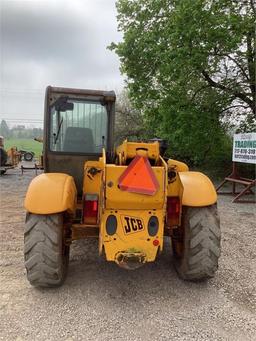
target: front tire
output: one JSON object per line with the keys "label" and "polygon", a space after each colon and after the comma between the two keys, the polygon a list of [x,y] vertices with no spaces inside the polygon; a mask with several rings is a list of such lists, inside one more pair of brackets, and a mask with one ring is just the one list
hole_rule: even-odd
{"label": "front tire", "polygon": [[67,271],[69,258],[69,246],[65,245],[63,218],[63,214],[41,215],[32,214],[28,213],[26,219],[24,241],[24,249],[25,267],[27,271],[27,278],[31,285],[38,287],[53,287],[60,286],[65,279]]}
{"label": "front tire", "polygon": [[182,279],[195,281],[198,280],[204,280],[213,277],[218,267],[218,261],[220,254],[220,240],[221,236],[219,219],[216,205],[213,205],[205,207],[183,207],[182,222],[178,236],[178,238],[173,238],[172,241],[175,268]]}

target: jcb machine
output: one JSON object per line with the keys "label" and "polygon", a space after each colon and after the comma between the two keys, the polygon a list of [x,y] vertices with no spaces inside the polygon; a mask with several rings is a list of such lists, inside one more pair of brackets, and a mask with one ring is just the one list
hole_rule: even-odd
{"label": "jcb machine", "polygon": [[5,174],[7,170],[17,167],[20,160],[21,153],[18,150],[17,152],[17,147],[12,147],[6,151],[4,148],[4,137],[2,136],[0,136],[0,175],[1,175]]}
{"label": "jcb machine", "polygon": [[163,145],[161,140],[135,143],[126,141],[115,149],[113,139],[115,94],[111,91],[82,90],[48,87],[46,91],[44,137],[44,173],[34,178],[30,184],[25,199],[26,216],[25,235],[25,264],[28,279],[32,285],[46,287],[59,286],[65,278],[68,265],[70,244],[75,240],[94,237],[98,238],[99,255],[104,255],[107,261],[114,262],[123,268],[134,269],[159,257],[164,246],[164,236],[172,243],[174,263],[178,273],[185,280],[199,280],[212,277],[217,269],[220,252],[220,227],[216,204],[217,197],[213,184],[204,174],[190,171],[184,163],[163,157]]}

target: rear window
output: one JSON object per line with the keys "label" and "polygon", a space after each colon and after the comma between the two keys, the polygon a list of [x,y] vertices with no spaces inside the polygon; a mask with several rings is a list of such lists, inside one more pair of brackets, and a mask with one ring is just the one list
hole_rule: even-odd
{"label": "rear window", "polygon": [[50,118],[51,129],[50,130],[50,150],[58,152],[90,153],[101,153],[103,147],[107,145],[107,111],[105,106],[98,102],[91,102],[80,100],[64,99],[64,101],[56,103],[51,109]]}

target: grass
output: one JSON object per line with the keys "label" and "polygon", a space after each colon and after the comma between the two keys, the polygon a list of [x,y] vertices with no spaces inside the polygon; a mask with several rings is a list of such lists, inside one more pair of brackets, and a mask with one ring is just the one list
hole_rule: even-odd
{"label": "grass", "polygon": [[30,139],[17,139],[10,138],[12,139],[5,139],[4,144],[5,151],[12,147],[17,147],[18,150],[34,151],[36,157],[40,156],[42,152],[42,150],[43,144],[33,140],[32,138]]}

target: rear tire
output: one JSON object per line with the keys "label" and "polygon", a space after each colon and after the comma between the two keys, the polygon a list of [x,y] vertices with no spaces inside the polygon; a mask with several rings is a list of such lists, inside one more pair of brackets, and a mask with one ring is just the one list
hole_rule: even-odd
{"label": "rear tire", "polygon": [[26,218],[24,241],[24,249],[25,267],[27,271],[27,278],[31,285],[38,287],[53,287],[60,286],[65,279],[67,271],[69,259],[69,246],[65,245],[63,218],[63,214],[42,215],[28,214]]}
{"label": "rear tire", "polygon": [[179,242],[182,243],[182,251],[177,254],[177,240],[172,239],[175,268],[182,279],[195,281],[198,280],[204,280],[213,277],[218,267],[218,261],[220,254],[220,240],[221,236],[219,219],[216,205],[204,207],[183,207],[182,223],[180,237],[181,238]]}
{"label": "rear tire", "polygon": [[24,156],[24,160],[27,161],[32,161],[34,156],[33,153],[29,152],[25,152],[23,158]]}

